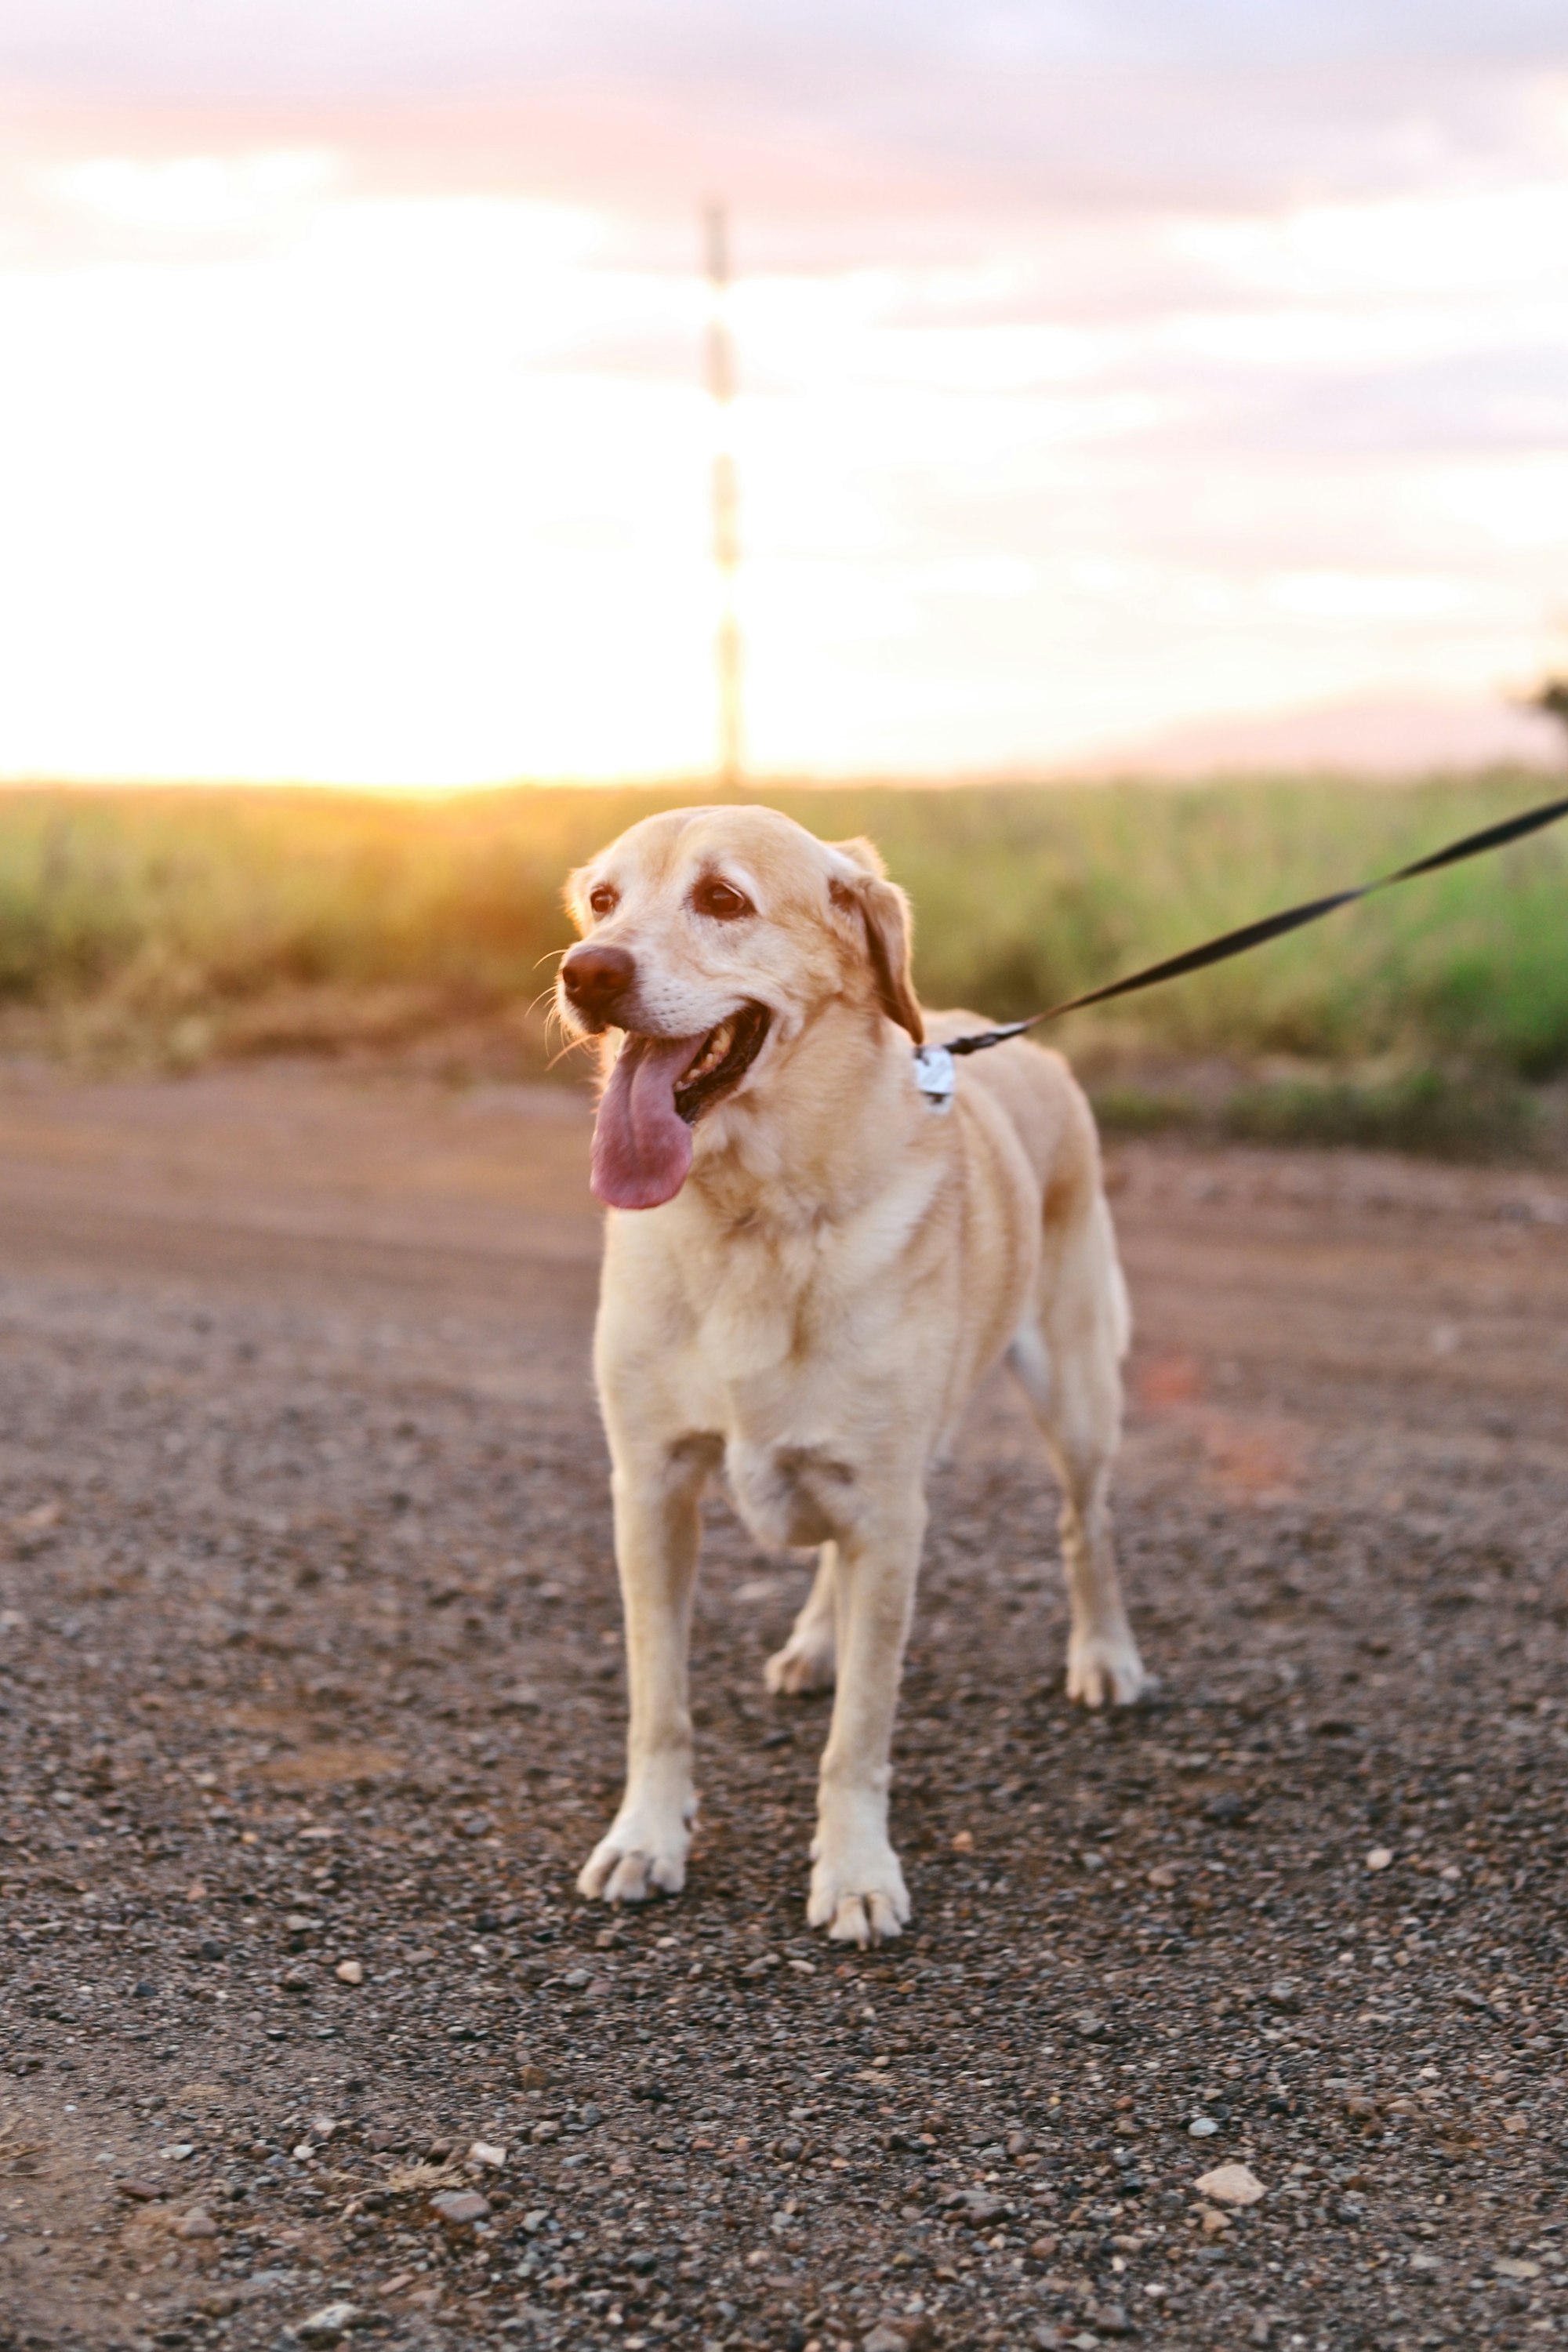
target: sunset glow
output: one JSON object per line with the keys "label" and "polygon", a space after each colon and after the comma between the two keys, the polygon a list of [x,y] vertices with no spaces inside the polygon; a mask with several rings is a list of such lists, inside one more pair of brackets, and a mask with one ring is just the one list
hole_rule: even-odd
{"label": "sunset glow", "polygon": [[[1492,703],[1552,655],[1568,601],[1568,57],[1489,55],[1480,11],[1459,58],[1410,57],[1358,83],[1351,27],[1313,83],[1249,32],[1246,107],[1219,102],[1237,62],[1193,34],[1162,81],[1091,11],[1070,71],[1037,26],[1005,75],[958,9],[935,11],[898,103],[825,79],[844,26],[795,27],[809,89],[777,89],[778,66],[717,47],[699,71],[677,37],[682,13],[588,10],[572,40],[542,11],[509,47],[500,11],[400,5],[385,43],[373,12],[343,5],[328,72],[304,16],[276,0],[276,47],[182,66],[166,17],[132,5],[150,46],[66,41],[42,9],[8,12],[0,194],[1,774],[325,780],[410,784],[700,771],[712,758],[712,625],[697,204],[716,187],[733,204],[749,740],[771,772],[975,772],[1101,758],[1187,723],[1358,701]],[[1063,112],[1070,77],[1102,122],[1097,149]]]}

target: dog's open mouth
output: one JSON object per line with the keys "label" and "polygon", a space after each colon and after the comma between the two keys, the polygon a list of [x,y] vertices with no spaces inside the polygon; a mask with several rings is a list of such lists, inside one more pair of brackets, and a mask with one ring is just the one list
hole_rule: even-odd
{"label": "dog's open mouth", "polygon": [[707,1034],[696,1057],[674,1088],[674,1101],[679,1116],[689,1126],[738,1083],[751,1066],[766,1037],[771,1015],[760,1005],[747,1004]]}
{"label": "dog's open mouth", "polygon": [[660,1037],[628,1032],[601,1100],[594,1138],[591,1181],[597,1199],[621,1209],[644,1209],[660,1205],[679,1191],[691,1164],[691,1129],[701,1115],[734,1088],[752,1064],[768,1034],[771,1017],[764,1007],[748,1003],[700,1037]]}

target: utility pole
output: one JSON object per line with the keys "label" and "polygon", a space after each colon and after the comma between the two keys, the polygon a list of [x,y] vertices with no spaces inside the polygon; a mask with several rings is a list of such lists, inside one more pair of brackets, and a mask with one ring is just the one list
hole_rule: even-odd
{"label": "utility pole", "polygon": [[720,608],[716,645],[718,703],[718,779],[721,789],[729,793],[740,788],[743,754],[742,644],[736,590],[739,556],[737,472],[731,437],[735,382],[733,349],[728,314],[730,260],[727,215],[723,205],[712,202],[703,208],[703,241],[710,302],[707,343],[707,385],[715,411],[715,444],[711,478],[712,553],[719,577]]}

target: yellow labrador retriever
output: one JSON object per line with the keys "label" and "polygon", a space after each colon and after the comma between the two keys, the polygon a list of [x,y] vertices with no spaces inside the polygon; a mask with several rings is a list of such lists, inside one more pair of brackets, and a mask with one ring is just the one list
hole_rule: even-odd
{"label": "yellow labrador retriever", "polygon": [[596,1376],[608,1434],[630,1687],[627,1781],[618,1814],[581,1873],[581,1892],[618,1904],[681,1889],[696,1804],[686,1662],[701,1493],[721,1466],[743,1519],[765,1546],[821,1546],[814,1589],[766,1680],[780,1694],[837,1682],[823,1765],[806,1916],[834,1937],[862,1945],[900,1932],[911,1908],[888,1825],[891,1731],[926,1517],[926,1472],[982,1378],[1007,1354],[1043,1431],[1065,1496],[1059,1524],[1072,1604],[1067,1688],[1087,1706],[1135,1700],[1146,1680],[1118,1587],[1106,1493],[1119,1437],[1128,1309],[1089,1106],[1060,1057],[1017,1041],[963,1063],[948,1116],[917,1085],[913,1044],[984,1025],[966,1013],[923,1016],[910,985],[908,905],[868,842],[826,844],[768,808],[730,805],[659,814],[636,824],[571,879],[569,903],[584,937],[563,960],[557,1001],[570,1030],[604,1037],[605,1071],[593,1147],[593,1189],[610,1210],[595,1348]]}

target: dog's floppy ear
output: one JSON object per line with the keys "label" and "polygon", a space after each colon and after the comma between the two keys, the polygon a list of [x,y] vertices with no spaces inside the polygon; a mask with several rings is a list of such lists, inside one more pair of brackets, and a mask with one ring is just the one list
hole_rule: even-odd
{"label": "dog's floppy ear", "polygon": [[913,986],[911,970],[911,924],[908,899],[900,888],[888,879],[880,855],[870,841],[859,837],[829,845],[856,870],[851,877],[837,876],[829,883],[829,895],[839,908],[857,910],[862,924],[879,1003],[889,1018],[906,1030],[918,1045],[924,1039],[923,1021]]}

